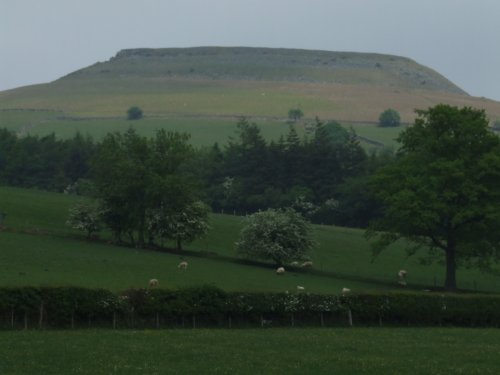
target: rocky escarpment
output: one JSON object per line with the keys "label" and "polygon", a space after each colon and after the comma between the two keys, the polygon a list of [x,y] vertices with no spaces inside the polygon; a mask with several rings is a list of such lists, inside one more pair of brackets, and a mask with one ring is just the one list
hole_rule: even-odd
{"label": "rocky escarpment", "polygon": [[286,49],[235,47],[194,47],[196,48],[130,49],[122,50],[108,61],[96,64],[73,73],[63,78],[86,77],[94,76],[105,77],[122,77],[132,76],[217,79],[226,80],[255,80],[349,84],[384,86],[408,89],[420,89],[465,94],[463,90],[435,71],[407,58],[383,54]]}

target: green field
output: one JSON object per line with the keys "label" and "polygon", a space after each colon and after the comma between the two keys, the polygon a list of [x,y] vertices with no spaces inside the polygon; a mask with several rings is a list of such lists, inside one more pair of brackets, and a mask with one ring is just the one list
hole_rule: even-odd
{"label": "green field", "polygon": [[263,329],[227,330],[223,329],[119,331],[102,330],[0,332],[0,373],[5,375],[24,374],[148,374],[331,374],[367,374],[371,375],[404,374],[500,374],[500,331],[493,329],[418,328],[288,329]]}
{"label": "green field", "polygon": [[[190,144],[196,147],[212,146],[216,141],[220,145],[227,144],[228,140],[236,135],[237,117],[162,116],[158,117],[146,117],[138,121],[129,121],[124,118],[110,117],[106,118],[98,117],[92,118],[86,117],[68,117],[59,112],[51,111],[19,111],[8,110],[0,112],[0,128],[5,128],[20,135],[44,136],[54,133],[58,139],[67,139],[73,137],[78,132],[84,135],[89,135],[96,140],[101,140],[106,134],[114,132],[124,132],[132,126],[141,135],[149,137],[154,136],[157,130],[161,129],[190,134]],[[396,138],[403,127],[391,128],[381,128],[373,124],[346,124],[342,125],[347,129],[351,126],[360,137],[360,144],[368,151],[380,149],[381,146],[364,141],[364,137],[374,141],[394,150],[397,146]],[[264,138],[268,141],[277,141],[282,136],[286,136],[289,130],[289,125],[284,118],[254,118],[250,117],[249,120],[256,123],[259,127]],[[300,138],[307,136],[305,129],[305,122],[313,123],[310,121],[303,121],[294,125]]]}
{"label": "green field", "polygon": [[[0,210],[7,213],[5,224],[9,229],[0,233],[0,285],[69,285],[107,288],[115,291],[133,287],[145,287],[150,278],[159,278],[162,287],[178,287],[211,283],[227,290],[283,291],[296,289],[297,285],[305,286],[308,292],[337,293],[344,287],[359,291],[379,289],[385,290],[398,288],[396,275],[399,269],[408,269],[409,287],[419,290],[442,285],[445,269],[440,265],[426,266],[420,265],[417,258],[408,258],[402,248],[402,244],[395,245],[382,254],[373,262],[368,242],[364,238],[362,230],[320,225],[314,225],[314,236],[319,245],[310,254],[315,266],[309,271],[289,269],[283,277],[276,276],[272,264],[243,264],[234,249],[234,243],[243,224],[244,218],[230,215],[212,214],[211,229],[207,237],[188,245],[184,254],[163,253],[116,246],[106,243],[110,234],[103,233],[100,241],[87,241],[82,233],[78,233],[65,225],[68,209],[78,198],[73,196],[23,189],[0,187]],[[500,285],[498,277],[475,270],[458,270],[458,284],[460,288],[493,292],[500,292]],[[188,272],[180,272],[176,267],[181,257],[187,259],[190,265]]]}

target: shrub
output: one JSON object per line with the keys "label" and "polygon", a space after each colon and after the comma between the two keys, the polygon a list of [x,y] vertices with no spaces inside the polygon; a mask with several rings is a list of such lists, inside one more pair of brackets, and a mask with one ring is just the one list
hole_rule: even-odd
{"label": "shrub", "polygon": [[400,115],[396,110],[392,109],[387,109],[380,114],[379,119],[379,126],[382,127],[395,127],[400,126],[401,122]]}
{"label": "shrub", "polygon": [[136,106],[131,106],[127,111],[127,119],[130,120],[137,120],[142,118],[143,117],[143,113],[142,109]]}

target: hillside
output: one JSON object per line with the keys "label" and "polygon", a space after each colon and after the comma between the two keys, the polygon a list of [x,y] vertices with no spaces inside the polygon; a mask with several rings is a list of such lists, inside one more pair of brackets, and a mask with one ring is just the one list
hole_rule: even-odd
{"label": "hillside", "polygon": [[[123,121],[127,109],[134,104],[143,108],[147,120],[154,121],[146,126],[148,132],[159,127],[193,132],[208,122],[234,125],[238,116],[248,116],[265,126],[284,125],[289,108],[300,107],[305,114],[305,122],[311,121],[317,116],[322,119],[333,119],[358,128],[360,135],[366,125],[373,126],[384,109],[393,108],[399,111],[403,122],[411,122],[415,117],[414,109],[424,109],[439,103],[480,108],[485,109],[491,120],[500,119],[500,103],[489,99],[472,97],[438,73],[407,58],[380,54],[260,48],[200,47],[196,48],[130,49],[121,51],[109,60],[81,69],[50,83],[24,87],[0,92],[0,124],[22,133],[46,134],[52,132],[66,136],[69,129],[100,135],[108,130],[126,129],[131,123]],[[210,124],[213,136],[210,140],[226,141],[227,132],[217,137],[218,127]]]}
{"label": "hillside", "polygon": [[[401,243],[394,245],[372,262],[371,252],[362,230],[320,225],[313,226],[317,246],[311,254],[314,266],[311,270],[289,269],[284,277],[277,277],[271,264],[242,262],[234,250],[234,244],[243,225],[243,218],[237,216],[213,214],[211,218],[211,229],[207,237],[190,244],[182,254],[174,252],[166,253],[115,246],[106,242],[110,233],[102,233],[100,241],[87,241],[82,233],[72,230],[65,224],[69,207],[80,199],[76,196],[0,186],[1,210],[7,213],[4,230],[0,232],[0,286],[29,285],[71,285],[122,290],[129,287],[142,287],[152,277],[158,278],[164,287],[177,287],[210,283],[227,290],[248,290],[273,291],[294,290],[297,285],[304,285],[309,292],[336,293],[345,286],[357,291],[368,290],[385,290],[398,289],[396,272],[403,268],[409,271],[409,288],[419,290],[442,285],[445,270],[441,265],[423,266],[416,257],[408,258]],[[474,270],[460,269],[458,273],[459,288],[495,292],[500,290],[497,276]],[[176,268],[181,256],[190,262],[189,272],[183,273]]]}

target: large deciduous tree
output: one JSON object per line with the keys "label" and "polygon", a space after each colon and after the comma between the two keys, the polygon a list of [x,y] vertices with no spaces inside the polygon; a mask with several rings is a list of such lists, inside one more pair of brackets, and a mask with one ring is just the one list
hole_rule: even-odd
{"label": "large deciduous tree", "polygon": [[192,149],[188,142],[188,135],[166,132],[160,129],[152,139],[146,139],[131,129],[124,134],[116,133],[107,135],[99,146],[93,167],[93,175],[99,197],[103,203],[104,221],[113,232],[116,239],[120,241],[123,235],[127,235],[131,243],[143,247],[147,239],[151,245],[156,237],[163,237],[156,227],[150,223],[151,211],[157,215],[161,210],[161,217],[171,220],[180,212],[184,212],[197,199],[193,179],[181,170],[192,154]]}
{"label": "large deciduous tree", "polygon": [[253,214],[248,217],[246,226],[242,229],[239,240],[236,244],[237,251],[241,254],[249,258],[268,260],[272,260],[278,265],[283,265],[290,261],[303,259],[314,244],[314,242],[311,237],[311,229],[307,221],[299,214],[291,209],[278,210],[271,209]]}
{"label": "large deciduous tree", "polygon": [[459,108],[441,104],[424,111],[417,111],[418,116],[414,125],[402,132],[398,139],[401,144],[396,160],[389,166],[380,170],[374,178],[373,187],[384,206],[383,218],[372,222],[368,233],[377,237],[372,246],[376,254],[389,244],[401,238],[408,240],[408,249],[412,255],[420,248],[424,247],[430,250],[431,259],[445,260],[446,269],[445,288],[450,291],[457,289],[456,276],[456,267],[463,264],[487,267],[499,259],[500,235],[500,184],[500,139],[488,129],[488,123],[484,111],[470,108]]}

